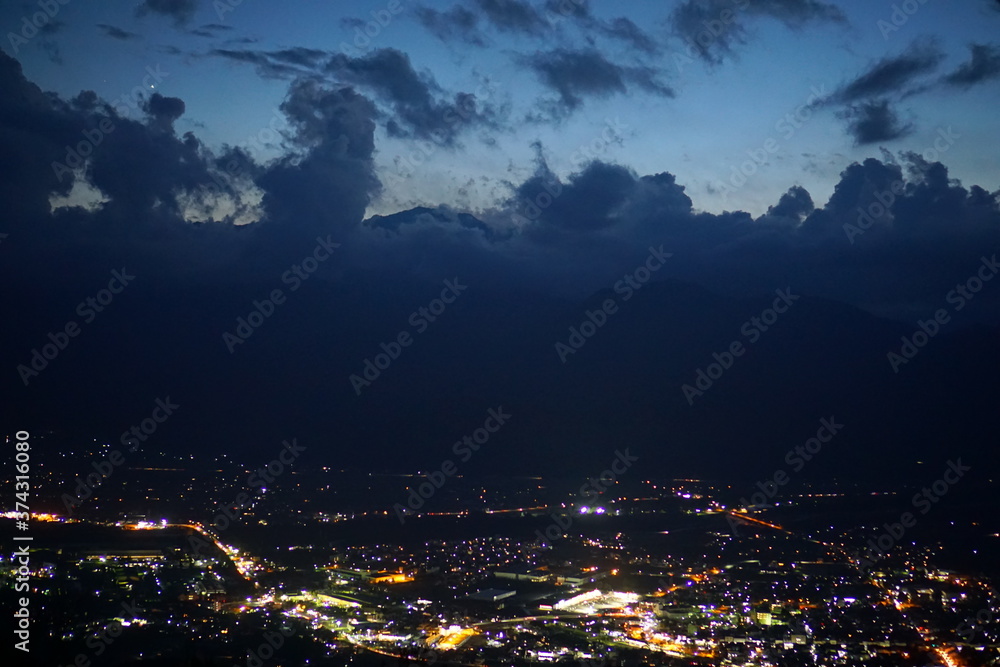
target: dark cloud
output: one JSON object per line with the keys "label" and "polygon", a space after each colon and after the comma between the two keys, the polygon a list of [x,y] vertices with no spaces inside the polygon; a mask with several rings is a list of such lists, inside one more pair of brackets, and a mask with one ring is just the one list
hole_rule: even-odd
{"label": "dark cloud", "polygon": [[521,0],[474,0],[469,6],[457,5],[443,11],[424,6],[418,6],[416,12],[417,20],[432,34],[445,42],[458,41],[482,47],[489,42],[479,27],[481,23],[487,25],[500,32],[539,37],[552,28],[551,22],[529,3]]}
{"label": "dark cloud", "polygon": [[316,68],[322,65],[329,57],[328,52],[302,47],[295,47],[271,52],[267,53],[270,58],[277,62],[285,63],[305,68]]}
{"label": "dark cloud", "polygon": [[745,23],[748,18],[763,17],[778,20],[790,28],[797,29],[810,22],[821,22],[845,24],[847,20],[842,11],[834,5],[816,0],[686,0],[672,10],[669,20],[674,32],[689,45],[691,51],[707,62],[717,64],[733,53],[735,46],[745,41],[746,33]]}
{"label": "dark cloud", "polygon": [[539,14],[532,5],[521,0],[474,0],[476,5],[485,17],[494,27],[503,32],[520,33],[539,37],[550,26],[547,20]]}
{"label": "dark cloud", "polygon": [[306,153],[304,158],[288,156],[277,161],[257,180],[265,192],[263,204],[271,221],[279,229],[296,230],[295,236],[305,236],[327,230],[343,235],[360,222],[373,194],[378,192],[380,185],[374,174],[373,153],[376,109],[370,101],[350,88],[329,89],[312,80],[300,80],[293,83],[281,108],[293,130],[289,143]]}
{"label": "dark cloud", "polygon": [[329,57],[329,53],[303,48],[295,48],[269,52],[243,49],[213,49],[208,54],[239,62],[254,65],[257,71],[262,77],[272,79],[289,79],[309,75],[318,74],[322,65]]}
{"label": "dark cloud", "polygon": [[633,87],[664,97],[674,97],[674,92],[670,87],[660,82],[655,71],[645,67],[621,66],[612,62],[595,49],[579,50],[557,49],[552,51],[538,52],[531,56],[522,56],[521,62],[535,71],[542,83],[557,93],[563,106],[569,111],[579,107],[586,97],[606,97],[627,92]]}
{"label": "dark cloud", "polygon": [[166,132],[173,132],[173,122],[183,114],[185,110],[185,105],[182,99],[171,97],[165,97],[155,92],[144,105],[144,109],[151,117],[154,121],[156,127]]}
{"label": "dark cloud", "polygon": [[848,131],[854,139],[855,145],[865,145],[902,138],[912,133],[914,129],[912,123],[904,123],[900,121],[898,114],[888,100],[873,100],[850,106],[838,114],[848,121]]}
{"label": "dark cloud", "polygon": [[595,33],[620,42],[640,53],[650,55],[660,52],[660,46],[649,34],[626,17],[617,17],[607,21],[600,20],[594,17],[586,0],[547,0],[545,7],[553,25],[557,25],[566,19],[572,19],[588,39]]}
{"label": "dark cloud", "polygon": [[232,30],[232,27],[227,25],[214,23],[204,25],[199,28],[191,30],[190,34],[197,36],[209,38],[213,38],[221,36],[221,34]]}
{"label": "dark cloud", "polygon": [[791,218],[797,221],[803,220],[815,210],[813,200],[806,189],[800,186],[793,186],[781,197],[777,205],[769,207],[766,215],[776,217]]}
{"label": "dark cloud", "polygon": [[936,70],[945,56],[934,41],[919,38],[908,45],[902,54],[883,58],[870,66],[861,74],[840,86],[830,95],[813,103],[815,107],[835,105],[845,105],[836,115],[847,121],[847,128],[856,146],[865,145],[902,138],[912,133],[914,128],[912,123],[902,121],[891,99],[902,100],[927,91],[938,84],[934,81],[918,81]]}
{"label": "dark cloud", "polygon": [[[543,166],[535,176],[519,186],[516,191],[513,203],[526,202],[546,201],[546,194],[552,199],[552,204],[542,209],[539,216],[534,216],[535,222],[524,229],[527,234],[543,240],[551,238],[548,230],[572,232],[604,229],[617,224],[616,215],[636,185],[636,175],[624,167],[594,161],[581,172],[573,175],[567,183],[563,184]],[[530,207],[524,212],[531,213]]]}
{"label": "dark cloud", "polygon": [[211,55],[253,65],[262,76],[269,78],[301,78],[332,79],[363,89],[385,107],[386,130],[394,137],[430,139],[445,147],[453,147],[460,133],[474,127],[501,128],[503,112],[487,100],[490,90],[480,95],[464,92],[454,93],[449,99],[430,74],[416,72],[407,54],[394,49],[377,49],[359,57],[304,48],[295,48],[269,52],[240,49],[214,49]]}
{"label": "dark cloud", "polygon": [[[638,177],[624,167],[595,163],[563,183],[544,168],[517,188],[508,210],[520,218],[524,233],[509,243],[509,251],[537,256],[539,244],[549,249],[532,269],[534,278],[550,284],[570,284],[556,273],[574,273],[573,281],[610,263],[624,264],[650,244],[662,244],[673,253],[671,274],[722,291],[765,290],[767,282],[790,281],[813,293],[865,307],[896,318],[940,304],[940,284],[950,284],[973,269],[980,254],[992,255],[1000,241],[1000,193],[990,194],[980,187],[962,188],[940,163],[923,163],[918,156],[902,154],[897,165],[873,159],[847,167],[827,204],[817,209],[805,188],[793,187],[757,221],[744,213],[700,214],[671,174]],[[902,192],[888,212],[860,237],[849,236],[847,226],[857,225],[861,213],[889,192]],[[924,267],[919,277],[912,273],[916,265]],[[576,273],[565,267],[589,267]],[[550,272],[543,266],[559,266]]]}
{"label": "dark cloud", "polygon": [[649,35],[628,18],[624,17],[618,17],[601,26],[603,31],[608,36],[623,42],[637,50],[647,54],[653,54],[659,52],[659,46]]}
{"label": "dark cloud", "polygon": [[[210,154],[193,135],[178,137],[161,126],[179,113],[180,101],[166,98],[135,101],[135,107],[108,104],[88,90],[67,102],[41,92],[24,78],[16,62],[0,54],[0,76],[5,90],[15,93],[0,112],[0,149],[10,158],[0,194],[21,245],[27,254],[39,253],[91,276],[99,264],[119,262],[123,252],[141,252],[157,266],[192,259],[194,265],[208,265],[227,254],[215,246],[216,232],[196,234],[205,241],[205,247],[183,245],[183,251],[171,261],[168,250],[192,232],[184,217],[187,199],[199,197],[214,185]],[[78,206],[52,210],[49,199],[54,195],[67,195],[81,180],[99,192],[104,200],[89,208]],[[138,120],[140,107],[151,111],[147,123]]]}
{"label": "dark cloud", "polygon": [[59,178],[50,165],[64,161],[67,147],[78,140],[85,127],[83,119],[68,103],[55,103],[35,85],[25,79],[19,62],[0,51],[0,89],[7,91],[0,98],[0,142],[5,159],[0,162],[0,193],[10,221],[16,225],[39,219],[48,213],[49,194],[68,194],[73,184],[73,178]]}
{"label": "dark cloud", "polygon": [[969,46],[971,53],[970,60],[945,77],[944,81],[949,85],[967,88],[986,81],[1000,77],[1000,46],[985,44],[973,44]]}
{"label": "dark cloud", "polygon": [[[880,199],[885,202],[887,192],[899,192],[901,183],[903,194],[890,201],[884,214],[874,216],[872,228],[856,240],[856,245],[872,250],[885,261],[898,262],[900,274],[918,282],[924,279],[905,268],[907,262],[914,265],[928,261],[955,267],[948,269],[961,277],[969,269],[959,270],[963,257],[977,257],[984,253],[991,256],[997,246],[999,193],[990,194],[975,185],[968,190],[948,175],[947,167],[939,162],[930,162],[912,153],[902,153],[898,164],[888,164],[872,158],[851,166],[843,172],[829,203],[812,217],[825,224],[834,220],[820,220],[824,216],[855,226],[862,220],[862,212],[879,211],[872,206]],[[941,273],[938,266],[927,265],[921,269],[936,275]]]}
{"label": "dark cloud", "polygon": [[58,43],[52,40],[44,39],[39,41],[39,43],[49,60],[54,63],[60,65],[64,64],[64,63]]}
{"label": "dark cloud", "polygon": [[[811,293],[861,306],[883,315],[905,318],[940,305],[942,286],[973,269],[980,254],[991,255],[1000,242],[1000,201],[981,187],[962,188],[940,163],[922,164],[918,156],[902,154],[896,164],[870,159],[845,169],[828,203],[817,208],[808,190],[794,185],[760,219],[741,212],[714,214],[698,212],[683,188],[669,172],[641,177],[624,166],[594,162],[564,181],[553,174],[541,158],[535,175],[512,186],[512,195],[502,208],[478,216],[497,231],[512,222],[518,233],[488,237],[480,233],[469,235],[471,225],[447,225],[440,215],[399,214],[399,219],[372,221],[374,227],[395,229],[392,257],[383,266],[409,266],[423,278],[432,278],[434,269],[463,256],[463,270],[495,284],[499,279],[526,287],[544,285],[550,290],[579,296],[608,285],[608,279],[643,256],[651,244],[673,253],[669,275],[725,292],[765,292],[775,284],[796,284]],[[847,233],[869,207],[888,192],[902,192],[888,212],[858,238]],[[382,265],[373,247],[368,260]],[[404,247],[421,240],[409,253]],[[914,276],[913,266],[925,267]]]}
{"label": "dark cloud", "polygon": [[[393,279],[430,278],[457,271],[496,286],[517,285],[558,293],[587,294],[642,260],[651,245],[674,253],[663,275],[726,292],[764,293],[790,283],[803,291],[900,317],[924,306],[939,306],[942,287],[970,272],[980,254],[992,254],[1000,244],[1000,206],[995,195],[980,187],[966,188],[949,177],[945,166],[902,154],[897,164],[871,159],[845,169],[827,204],[816,208],[807,190],[794,186],[758,220],[744,212],[702,213],[670,172],[642,176],[625,166],[595,161],[561,180],[540,160],[534,176],[511,186],[509,201],[481,214],[434,209],[362,222],[364,213],[382,187],[373,162],[378,96],[365,96],[361,83],[401,105],[437,104],[423,93],[437,90],[401,60],[387,65],[379,57],[344,63],[344,70],[360,82],[328,86],[313,77],[293,80],[281,108],[288,124],[282,140],[283,155],[263,165],[239,149],[210,150],[191,132],[178,136],[169,126],[185,111],[182,100],[155,95],[142,102],[143,117],[114,110],[90,91],[65,101],[25,80],[17,61],[0,54],[0,85],[11,94],[0,97],[0,149],[9,159],[0,164],[0,202],[12,222],[6,242],[22,244],[0,267],[13,286],[34,283],[57,289],[42,268],[65,264],[74,274],[98,275],[125,258],[139,262],[162,282],[260,276],[272,280],[276,264],[299,259],[318,234],[333,234],[342,245],[337,265],[323,280],[338,280],[353,270],[372,276],[391,267]],[[222,191],[240,198],[243,187],[260,190],[259,221],[238,229],[222,216],[195,225],[186,218],[192,203],[205,204]],[[115,126],[72,173],[59,175],[51,168],[106,118]],[[89,209],[77,207],[51,210],[50,196],[67,194],[79,178],[98,189],[105,201]],[[888,212],[857,239],[844,233],[881,193],[901,191]]]}
{"label": "dark cloud", "polygon": [[595,34],[623,43],[640,54],[651,55],[659,52],[659,46],[651,36],[626,17],[618,17],[606,22],[594,17],[586,0],[546,0],[540,12],[529,4],[518,0],[476,0],[471,7],[456,5],[445,11],[419,5],[416,10],[417,19],[427,31],[445,42],[462,42],[482,48],[490,43],[480,26],[486,25],[503,32],[510,32],[543,39],[559,30],[566,20],[576,26],[591,45]]}
{"label": "dark cloud", "polygon": [[114,39],[125,41],[129,40],[138,39],[139,35],[108,24],[97,24],[97,27],[100,28],[105,35]]}
{"label": "dark cloud", "polygon": [[438,99],[442,91],[430,75],[416,72],[406,54],[394,49],[379,49],[363,57],[355,58],[340,54],[334,56],[326,69],[340,80],[369,90],[392,109],[392,116],[386,128],[393,136],[435,140],[439,145],[452,146],[466,124],[480,125],[489,123],[488,114],[473,94],[457,93],[451,102]]}
{"label": "dark cloud", "polygon": [[38,45],[50,61],[58,65],[63,65],[64,63],[58,41],[52,38],[65,28],[66,24],[56,19],[53,19],[42,25],[38,30],[39,38]]}
{"label": "dark cloud", "polygon": [[148,14],[156,14],[167,17],[172,19],[176,26],[181,26],[185,25],[192,19],[197,8],[197,0],[144,0],[136,10],[136,16],[144,16]]}
{"label": "dark cloud", "polygon": [[745,30],[740,22],[734,18],[724,21],[721,17],[734,17],[737,10],[733,4],[722,0],[705,3],[689,0],[674,8],[670,16],[670,23],[675,33],[688,44],[690,50],[707,62],[715,64],[721,63],[725,57],[732,54],[734,45],[744,41]]}
{"label": "dark cloud", "polygon": [[834,4],[815,0],[751,0],[746,8],[747,13],[771,17],[781,21],[787,25],[794,27],[800,26],[811,21],[842,23],[847,23],[846,17],[841,9]]}
{"label": "dark cloud", "polygon": [[572,18],[586,23],[593,20],[590,10],[590,6],[588,0],[546,0],[544,7],[546,11],[550,16],[557,17],[556,20],[560,20],[564,18]]}
{"label": "dark cloud", "polygon": [[421,6],[416,7],[416,15],[419,22],[433,35],[445,42],[460,41],[476,46],[485,47],[487,43],[485,36],[481,33],[478,27],[479,19],[478,15],[463,6],[457,5],[449,10],[443,11]]}
{"label": "dark cloud", "polygon": [[39,34],[50,37],[55,35],[60,32],[66,27],[65,23],[56,19],[53,19],[42,25],[39,29]]}
{"label": "dark cloud", "polygon": [[[359,228],[367,204],[380,187],[372,164],[376,110],[371,102],[349,88],[330,90],[311,80],[293,83],[281,108],[289,124],[283,139],[289,153],[265,166],[242,150],[226,147],[213,153],[192,132],[177,136],[172,125],[186,110],[182,99],[155,94],[128,104],[111,105],[89,90],[68,101],[42,91],[25,79],[18,62],[0,52],[0,86],[10,94],[0,97],[0,149],[7,158],[0,165],[0,201],[12,219],[5,231],[17,238],[25,262],[42,256],[80,275],[96,276],[127,259],[161,276],[165,284],[226,265],[245,276],[279,257],[288,262],[306,244],[314,244],[318,232]],[[65,196],[82,181],[100,193],[102,201],[89,205],[51,209],[50,197]],[[258,221],[238,229],[231,224],[238,214],[253,210]],[[35,282],[32,289],[60,289],[56,275]],[[229,209],[216,209],[220,196],[232,200]],[[203,222],[195,225],[187,217],[195,211]],[[232,263],[245,254],[253,261]],[[19,270],[8,261],[2,270]]]}
{"label": "dark cloud", "polygon": [[945,56],[935,44],[924,41],[915,41],[902,55],[883,58],[853,80],[844,84],[821,103],[849,103],[901,92],[918,78],[934,71]]}

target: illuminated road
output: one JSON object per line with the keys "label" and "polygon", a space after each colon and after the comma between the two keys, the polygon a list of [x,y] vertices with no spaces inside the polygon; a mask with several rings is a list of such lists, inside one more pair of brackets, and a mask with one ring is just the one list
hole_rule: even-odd
{"label": "illuminated road", "polygon": [[761,520],[746,514],[727,510],[725,513],[738,520],[741,520],[771,528],[785,533],[791,535],[792,531],[785,529],[784,527]]}
{"label": "illuminated road", "polygon": [[244,579],[248,581],[252,581],[252,577],[253,563],[246,559],[242,558],[238,549],[222,544],[216,537],[199,524],[167,524],[171,526],[188,528],[195,531],[213,544],[228,557],[230,561]]}

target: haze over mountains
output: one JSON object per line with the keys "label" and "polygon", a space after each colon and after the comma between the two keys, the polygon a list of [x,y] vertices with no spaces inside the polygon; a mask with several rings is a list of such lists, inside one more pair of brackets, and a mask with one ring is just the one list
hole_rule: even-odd
{"label": "haze over mountains", "polygon": [[[466,289],[431,323],[416,313],[440,295],[444,285],[355,272],[337,283],[314,279],[293,293],[230,355],[222,338],[278,281],[171,290],[138,278],[25,388],[15,372],[4,374],[4,421],[40,429],[55,426],[69,448],[94,436],[116,444],[120,433],[149,414],[155,399],[168,396],[181,407],[151,438],[152,447],[178,452],[265,451],[291,436],[311,445],[316,464],[412,472],[437,468],[457,441],[480,426],[489,408],[501,407],[513,417],[463,468],[464,473],[594,474],[593,467],[624,446],[645,459],[643,474],[762,478],[785,464],[785,453],[814,435],[824,417],[845,426],[800,475],[909,478],[939,466],[942,449],[974,466],[992,461],[999,357],[996,328],[951,322],[895,374],[887,358],[915,328],[832,301],[802,295],[764,332],[748,322],[774,303],[775,296],[728,298],[676,280],[650,281],[626,300],[610,286],[581,301],[447,277]],[[709,388],[689,402],[682,390],[738,340],[746,349]],[[611,298],[618,308],[563,364],[556,347]],[[30,350],[48,341],[31,328],[13,328],[1,352],[6,369],[28,362]],[[350,382],[403,331],[413,339],[369,385]],[[29,312],[37,301],[23,293],[4,305],[18,312]]]}

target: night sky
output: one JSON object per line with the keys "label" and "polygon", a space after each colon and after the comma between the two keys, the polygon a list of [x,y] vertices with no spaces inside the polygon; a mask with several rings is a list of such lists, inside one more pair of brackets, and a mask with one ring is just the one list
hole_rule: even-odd
{"label": "night sky", "polygon": [[[0,233],[3,429],[53,430],[68,448],[96,439],[114,442],[167,395],[181,406],[156,434],[156,446],[175,452],[270,452],[286,437],[317,443],[314,463],[411,470],[431,468],[498,405],[514,415],[468,471],[588,471],[625,443],[646,454],[649,470],[664,474],[756,474],[832,415],[845,421],[844,448],[829,458],[834,473],[900,471],[995,444],[1000,281],[991,282],[1000,250],[1000,2],[760,0],[602,3],[573,0],[385,1],[272,3],[195,0],[96,3],[51,1],[0,6]],[[694,401],[682,389],[737,340],[748,349]],[[567,356],[558,346],[610,299],[615,306],[593,336]],[[911,360],[894,364],[890,353],[936,318],[939,326]],[[798,296],[767,330],[744,324],[776,303],[776,289]],[[365,385],[350,378],[399,340],[398,356]],[[61,336],[65,347],[29,372],[33,353]],[[237,329],[256,310],[260,326]]]}

